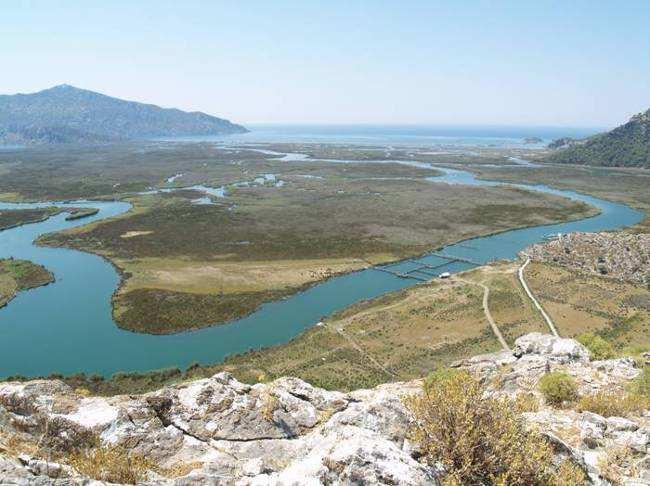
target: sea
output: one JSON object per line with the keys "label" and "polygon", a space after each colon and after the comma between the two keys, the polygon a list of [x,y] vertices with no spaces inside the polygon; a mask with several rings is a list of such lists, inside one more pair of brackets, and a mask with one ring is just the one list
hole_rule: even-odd
{"label": "sea", "polygon": [[[250,133],[209,137],[179,137],[166,140],[185,141],[226,141],[233,144],[246,143],[329,143],[336,144],[412,146],[508,148],[542,148],[552,141],[562,137],[583,138],[608,130],[604,127],[494,126],[411,125],[335,124],[330,125],[314,124],[245,124]],[[541,140],[535,143],[525,140],[533,138]]]}

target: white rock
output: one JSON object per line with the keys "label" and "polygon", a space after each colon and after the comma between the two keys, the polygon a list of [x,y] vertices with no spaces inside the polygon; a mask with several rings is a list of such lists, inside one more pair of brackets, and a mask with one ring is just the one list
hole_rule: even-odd
{"label": "white rock", "polygon": [[[35,443],[46,436],[42,423],[52,424],[46,439],[62,449],[83,446],[85,438],[98,435],[103,445],[116,444],[149,458],[162,468],[195,463],[192,473],[174,480],[152,475],[146,484],[179,486],[237,484],[245,485],[340,484],[436,484],[439,470],[418,462],[419,448],[407,439],[412,418],[404,405],[404,397],[421,391],[421,381],[386,384],[370,389],[344,393],[322,390],[295,378],[282,378],[268,384],[245,385],[224,372],[209,378],[167,387],[141,396],[81,397],[60,381],[39,380],[23,383],[0,383],[0,427],[3,433],[23,434]],[[533,333],[517,340],[514,354],[503,352],[468,359],[456,364],[477,375],[486,385],[490,396],[538,395],[538,379],[549,370],[561,370],[574,376],[581,392],[622,390],[640,372],[629,359],[590,362],[585,348],[574,341]],[[633,421],[618,417],[605,418],[592,413],[543,407],[539,411],[521,414],[527,424],[555,437],[557,459],[569,457],[587,471],[594,484],[598,484],[598,460],[610,448],[628,445],[636,450],[642,475],[648,473],[648,412]],[[0,454],[0,481],[16,484],[93,484],[88,478],[64,477],[65,469],[50,468],[39,458],[24,457],[23,464]],[[58,474],[56,479],[45,474]]]}
{"label": "white rock", "polygon": [[628,419],[620,417],[609,417],[606,419],[608,431],[636,431],[639,427],[636,423]]}
{"label": "white rock", "polygon": [[589,360],[589,352],[585,347],[576,341],[571,339],[561,338],[550,335],[538,333],[531,333],[516,339],[513,354],[518,357],[530,354],[541,355],[558,362],[565,363],[573,361],[585,362]]}

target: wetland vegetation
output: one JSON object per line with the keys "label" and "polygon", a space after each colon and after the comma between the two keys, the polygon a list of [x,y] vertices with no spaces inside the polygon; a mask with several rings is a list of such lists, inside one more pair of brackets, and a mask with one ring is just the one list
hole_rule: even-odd
{"label": "wetland vegetation", "polygon": [[[100,254],[116,264],[124,280],[113,299],[115,320],[126,329],[157,334],[168,333],[212,325],[251,313],[262,303],[295,292],[331,276],[364,268],[373,264],[415,256],[460,239],[521,227],[581,218],[593,214],[593,208],[562,198],[510,187],[475,187],[470,191],[424,179],[436,174],[431,168],[393,163],[341,163],[260,159],[258,152],[241,150],[242,159],[226,162],[214,160],[209,167],[187,164],[195,169],[169,169],[168,173],[183,174],[172,182],[182,187],[190,183],[226,186],[227,198],[211,197],[210,204],[195,204],[201,194],[192,189],[150,194],[123,194],[135,207],[121,217],[41,238],[40,244],[71,247]],[[276,182],[249,185],[232,182],[251,180],[265,174],[274,174]],[[155,184],[167,186],[162,176]]]}
{"label": "wetland vegetation", "polygon": [[0,211],[0,231],[26,224],[42,221],[60,212],[59,208],[51,207],[45,207],[47,208],[34,209],[12,210],[6,210]]}
{"label": "wetland vegetation", "polygon": [[[611,183],[605,169],[514,167],[508,156],[527,156],[522,150],[506,151],[490,148],[470,154],[459,153],[431,154],[424,150],[381,150],[347,146],[290,144],[220,149],[211,144],[151,143],[100,147],[93,154],[86,148],[51,149],[50,154],[38,148],[2,154],[0,189],[6,199],[61,199],[72,195],[125,200],[134,205],[127,214],[42,237],[39,244],[77,248],[107,257],[121,273],[123,283],[113,298],[114,315],[121,328],[153,334],[163,334],[212,325],[248,314],[265,302],[278,299],[331,276],[419,254],[460,239],[525,226],[582,218],[594,214],[592,207],[559,197],[507,186],[470,188],[427,180],[437,172],[416,162],[430,161],[473,171],[486,178],[545,183],[627,202],[644,210],[648,205],[644,173],[625,171]],[[101,393],[141,391],[169,382],[227,369],[245,381],[267,380],[282,375],[294,375],[328,388],[351,389],[398,379],[410,379],[461,357],[498,349],[499,345],[486,323],[481,305],[484,284],[490,287],[490,309],[508,343],[526,331],[544,330],[544,323],[523,296],[512,267],[487,266],[446,282],[436,281],[361,302],[326,319],[286,344],[227,358],[224,364],[158,372],[122,374],[110,380],[82,375],[66,378],[71,383]],[[631,293],[629,300],[633,313],[606,312],[583,305],[590,316],[580,316],[577,330],[573,319],[566,319],[564,333],[572,335],[587,331],[603,334],[620,348],[647,325],[647,316],[637,304],[648,297]],[[280,160],[276,154],[259,152],[259,148],[282,151],[299,149],[312,157]],[[41,169],[50,176],[22,188],[22,182]],[[224,196],[203,193],[199,185],[222,188]],[[540,300],[555,287],[545,281]],[[172,192],[151,192],[150,188],[177,189]],[[331,163],[332,158],[354,160],[349,163]],[[416,164],[393,163],[396,157]],[[137,156],[143,164],[127,163]],[[262,183],[242,183],[262,177]],[[72,181],[83,180],[81,188]]]}

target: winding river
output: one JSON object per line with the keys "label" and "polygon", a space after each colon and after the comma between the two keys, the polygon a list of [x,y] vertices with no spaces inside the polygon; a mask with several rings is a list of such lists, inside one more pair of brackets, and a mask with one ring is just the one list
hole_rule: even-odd
{"label": "winding river", "polygon": [[[143,371],[174,366],[185,367],[194,362],[215,363],[231,354],[286,342],[327,315],[356,302],[416,284],[417,280],[401,278],[372,268],[333,278],[283,300],[267,303],[251,315],[228,324],[174,335],[158,336],[133,333],[119,329],[111,317],[111,295],[120,282],[114,267],[100,257],[75,250],[34,246],[33,241],[43,234],[79,226],[125,213],[131,207],[127,202],[74,201],[63,203],[0,203],[0,210],[51,206],[99,208],[97,215],[79,220],[66,221],[63,213],[41,222],[0,231],[0,258],[12,256],[42,264],[54,273],[56,280],[54,284],[20,293],[8,306],[0,310],[0,378],[14,375],[35,376],[56,373],[69,374],[78,372],[97,373],[106,376],[119,371]],[[512,185],[585,202],[599,208],[600,215],[572,222],[513,230],[490,236],[475,238],[444,247],[440,252],[480,262],[503,258],[512,260],[522,248],[557,233],[611,230],[633,225],[642,219],[642,213],[627,206],[570,191],[557,190],[543,185]],[[452,262],[431,254],[385,267],[400,273],[416,268],[420,261],[436,267],[435,273],[456,272],[473,267],[470,263]],[[441,176],[429,178],[432,182],[469,185],[499,185],[499,182],[478,180],[468,171],[436,167],[445,173]],[[431,167],[428,163],[415,165]]]}

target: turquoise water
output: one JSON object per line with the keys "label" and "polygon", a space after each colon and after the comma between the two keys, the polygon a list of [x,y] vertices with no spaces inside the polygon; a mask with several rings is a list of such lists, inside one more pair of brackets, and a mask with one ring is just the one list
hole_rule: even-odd
{"label": "turquoise water", "polygon": [[[65,214],[58,215],[45,221],[0,232],[0,257],[24,258],[44,265],[55,274],[55,284],[20,293],[7,307],[0,309],[0,378],[18,374],[28,376],[47,375],[54,372],[66,374],[81,372],[109,375],[119,371],[142,371],[173,366],[185,367],[194,362],[214,363],[231,354],[286,342],[331,313],[363,299],[367,299],[415,284],[415,280],[398,278],[375,269],[369,269],[334,278],[288,298],[266,304],[249,316],[225,325],[170,336],[155,336],[132,333],[118,329],[111,317],[110,299],[119,282],[118,274],[109,263],[97,256],[69,249],[36,247],[32,243],[39,235],[72,227],[124,213],[131,206],[122,202],[102,202],[74,201],[67,206],[99,207],[98,215],[80,220],[65,221]],[[634,224],[642,219],[642,213],[627,206],[580,194],[537,185],[526,188],[559,195],[591,204],[601,209],[600,215],[579,221],[510,231],[488,237],[476,238],[443,248],[441,252],[483,262],[499,258],[514,258],[518,251],[550,234],[561,232],[610,230]],[[442,168],[444,175],[430,181],[469,185],[493,185],[499,183],[476,180],[470,172]],[[428,255],[419,260],[432,265],[444,264],[436,272],[455,272],[471,268],[470,264],[457,262],[449,264],[439,257]],[[389,266],[401,272],[416,267],[417,259]],[[45,204],[22,204],[0,203],[0,210],[41,206]]]}
{"label": "turquoise water", "polygon": [[[245,124],[250,133],[233,135],[208,137],[204,136],[176,138],[170,140],[203,141],[223,141],[236,144],[249,143],[337,143],[374,146],[412,146],[449,147],[455,150],[472,147],[540,148],[556,139],[564,137],[583,138],[606,130],[602,128],[576,127],[538,127],[411,125],[382,125],[360,124],[353,125],[255,124]],[[525,144],[524,138],[539,137],[543,142],[532,144]]]}

